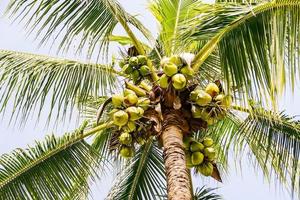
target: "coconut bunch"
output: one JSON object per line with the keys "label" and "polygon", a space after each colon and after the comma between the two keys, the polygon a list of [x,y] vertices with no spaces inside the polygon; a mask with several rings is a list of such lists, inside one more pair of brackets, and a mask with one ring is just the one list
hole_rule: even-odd
{"label": "coconut bunch", "polygon": [[126,88],[122,94],[116,94],[112,96],[112,103],[114,107],[111,113],[112,118],[113,122],[118,128],[118,142],[120,145],[120,155],[126,158],[134,156],[134,145],[137,144],[141,145],[146,141],[138,132],[143,128],[143,124],[140,120],[143,116],[145,111],[150,107],[150,99],[146,97],[146,90],[133,84],[126,82]]}
{"label": "coconut bunch", "polygon": [[160,78],[159,83],[160,87],[166,89],[168,88],[171,83],[175,90],[182,90],[186,87],[188,80],[190,80],[194,74],[194,70],[190,67],[190,63],[183,57],[179,56],[173,56],[169,58],[163,58],[161,62],[161,66],[163,70],[163,73]]}
{"label": "coconut bunch", "polygon": [[137,55],[139,56],[127,57],[125,58],[119,62],[119,66],[121,67],[123,72],[128,75],[129,75],[130,79],[132,79],[134,83],[136,83],[140,81],[143,77],[145,77],[149,76],[150,72],[150,70],[147,64],[147,57],[142,55]]}
{"label": "coconut bunch", "polygon": [[188,168],[192,168],[194,167],[197,173],[200,173],[205,176],[212,176],[214,169],[214,165],[216,157],[216,152],[213,146],[214,145],[214,141],[210,138],[208,137],[204,138],[201,142],[199,142],[195,140],[191,137],[185,137],[183,142],[185,150],[186,158],[186,164]]}
{"label": "coconut bunch", "polygon": [[192,103],[191,111],[192,113],[193,118],[200,118],[205,121],[206,121],[208,125],[212,125],[214,124],[225,117],[227,112],[231,105],[232,100],[231,96],[227,95],[225,95],[223,91],[220,91],[220,89],[218,85],[214,83],[209,83],[203,91],[200,87],[196,87],[190,94],[189,98]]}

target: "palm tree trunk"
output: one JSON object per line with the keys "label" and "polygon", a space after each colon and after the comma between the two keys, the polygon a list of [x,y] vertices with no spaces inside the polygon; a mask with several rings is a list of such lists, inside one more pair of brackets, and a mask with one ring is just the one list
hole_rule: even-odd
{"label": "palm tree trunk", "polygon": [[[179,128],[181,124],[167,124],[167,121],[162,134],[162,140],[164,148],[164,157],[166,173],[167,180],[167,184],[168,200],[188,200],[192,199],[190,180],[188,172],[186,165],[185,154],[183,148],[183,134],[181,128]],[[175,121],[180,122],[180,119]],[[174,116],[177,117],[181,118],[179,116]]]}

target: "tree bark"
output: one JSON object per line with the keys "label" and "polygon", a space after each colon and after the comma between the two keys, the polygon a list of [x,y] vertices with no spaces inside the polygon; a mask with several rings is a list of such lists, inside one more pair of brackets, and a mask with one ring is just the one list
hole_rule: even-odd
{"label": "tree bark", "polygon": [[169,123],[169,118],[165,119],[165,126],[164,124],[162,135],[161,135],[164,148],[164,157],[166,173],[167,180],[167,184],[168,200],[191,200],[192,198],[191,190],[190,179],[186,165],[185,154],[183,148],[183,133],[182,128],[178,128],[184,126],[184,124],[175,124],[174,122],[180,123],[182,116],[172,116],[172,123]]}

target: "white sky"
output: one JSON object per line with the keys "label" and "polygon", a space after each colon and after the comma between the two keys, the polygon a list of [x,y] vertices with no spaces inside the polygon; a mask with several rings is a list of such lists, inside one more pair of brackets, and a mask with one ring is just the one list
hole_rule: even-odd
{"label": "white sky", "polygon": [[[232,200],[285,200],[290,199],[288,193],[280,189],[278,186],[276,190],[274,184],[269,184],[264,181],[261,173],[256,173],[245,159],[242,163],[242,175],[241,170],[237,170],[231,161],[231,163],[229,176],[225,179],[223,184],[219,184],[212,180],[204,181],[199,177],[194,177],[195,186],[201,186],[204,184],[219,188],[216,192],[222,195],[225,199]],[[29,123],[23,128],[19,128],[8,124],[8,120],[4,117],[0,122],[0,154],[6,153],[17,147],[24,147],[28,144],[32,144],[34,140],[39,140],[44,138],[45,134],[53,131],[53,129],[44,129],[44,123],[37,125],[34,123]],[[26,33],[22,28],[22,24],[13,24],[6,18],[0,18],[0,49],[5,49],[30,52],[34,53],[45,54],[51,53],[54,56],[53,50],[49,52],[49,44],[39,49],[37,47],[38,42],[33,41],[33,37],[26,38]],[[134,0],[121,0],[121,2],[126,9],[134,14],[140,14],[139,17],[147,27],[151,29],[154,33],[157,32],[157,26],[154,20],[149,13],[145,11],[146,0],[132,1]],[[290,98],[290,94],[281,102],[282,108],[292,115],[296,115],[300,113],[299,101],[300,103],[299,85],[296,90],[296,94],[294,98]],[[104,199],[105,195],[110,187],[111,181],[111,177],[105,177],[101,183],[93,188],[94,199]],[[67,126],[60,124],[53,132],[64,133],[67,130],[71,130],[78,125],[77,122],[70,122]],[[4,10],[4,6],[9,0],[0,0],[0,16],[2,16]],[[120,34],[122,30],[118,28],[116,32]],[[44,122],[42,118],[40,122]]]}

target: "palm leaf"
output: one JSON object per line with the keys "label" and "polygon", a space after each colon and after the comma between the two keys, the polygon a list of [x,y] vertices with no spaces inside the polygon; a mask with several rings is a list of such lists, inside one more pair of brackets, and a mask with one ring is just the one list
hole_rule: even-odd
{"label": "palm leaf", "polygon": [[[88,0],[84,1],[80,0],[75,0],[71,1],[67,0],[56,1],[52,0],[43,1],[31,0],[30,1],[26,0],[19,1],[15,0],[10,0],[6,13],[15,19],[23,20],[26,21],[26,27],[28,27],[30,31],[37,30],[37,36],[41,38],[41,43],[45,43],[54,37],[54,41],[59,38],[60,42],[59,49],[61,50],[68,51],[71,46],[76,45],[79,52],[88,47],[88,55],[91,55],[94,51],[101,52],[102,50],[107,51],[109,38],[113,31],[119,20],[122,19],[122,22],[129,23],[141,31],[144,35],[149,36],[148,30],[135,18],[127,13],[116,0]],[[74,43],[74,40],[80,38],[79,42]]]}
{"label": "palm leaf", "polygon": [[273,170],[278,178],[281,182],[289,184],[293,192],[297,194],[299,190],[300,176],[299,165],[300,167],[300,155],[299,151],[300,147],[300,123],[292,118],[282,113],[276,113],[259,109],[257,109],[242,123],[239,129],[236,143],[241,145],[240,148],[244,148],[245,143],[248,144],[254,155],[257,159],[259,164],[266,174],[268,171],[269,175]]}
{"label": "palm leaf", "polygon": [[[97,167],[96,159],[98,156],[92,148],[86,142],[81,139],[85,136],[82,132],[86,124],[73,133],[69,133],[59,138],[53,136],[48,136],[44,142],[36,142],[36,145],[25,150],[18,149],[9,154],[5,154],[0,157],[0,199],[63,199],[72,195],[74,187],[87,181],[87,176],[96,177],[94,169]],[[87,187],[87,184],[82,185]],[[86,187],[81,188],[85,189]]]}
{"label": "palm leaf", "polygon": [[195,194],[194,195],[193,200],[221,200],[222,198],[221,196],[214,193],[212,192],[216,189],[210,188],[205,188],[204,186],[200,188],[196,188]]}
{"label": "palm leaf", "polygon": [[[247,92],[246,97],[269,100],[271,98],[275,106],[276,96],[281,93],[288,82],[294,87],[296,81],[299,77],[299,73],[298,66],[300,61],[299,56],[299,28],[300,20],[299,16],[300,10],[300,2],[297,0],[286,1],[287,0],[267,2],[252,6],[235,6],[224,4],[217,4],[205,10],[207,14],[203,13],[192,19],[188,20],[186,27],[182,30],[187,34],[182,34],[186,40],[209,39],[207,43],[197,55],[193,65],[196,70],[211,54],[217,47],[220,53],[222,70],[226,79],[227,86],[242,87],[244,92]],[[200,6],[199,11],[203,10]]]}
{"label": "palm leaf", "polygon": [[173,54],[180,53],[184,52],[186,50],[186,46],[179,38],[179,32],[181,27],[185,20],[193,17],[195,13],[191,11],[193,7],[199,5],[199,1],[189,0],[155,0],[151,2],[149,8],[152,13],[159,23],[161,28],[159,38],[165,56],[169,56]]}
{"label": "palm leaf", "polygon": [[0,51],[0,88],[2,96],[0,97],[1,111],[4,111],[9,104],[9,102],[13,102],[13,110],[12,115],[21,115],[21,119],[26,119],[31,112],[37,107],[40,115],[44,105],[49,101],[49,119],[53,110],[57,107],[57,119],[60,114],[65,114],[68,108],[73,108],[76,102],[84,102],[88,99],[90,95],[97,96],[109,93],[109,90],[113,89],[116,76],[116,72],[111,67],[97,64],[82,63],[70,60],[51,58],[44,56],[8,51]]}
{"label": "palm leaf", "polygon": [[164,192],[165,185],[166,185],[162,153],[158,148],[151,139],[143,146],[139,150],[136,154],[134,158],[129,162],[127,166],[119,175],[107,198],[116,200],[121,199],[155,199]]}

